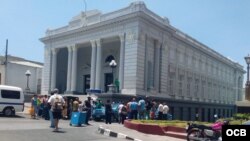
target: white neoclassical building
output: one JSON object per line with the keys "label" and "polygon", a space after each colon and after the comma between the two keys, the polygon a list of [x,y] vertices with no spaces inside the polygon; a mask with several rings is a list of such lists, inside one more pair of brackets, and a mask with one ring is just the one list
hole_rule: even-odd
{"label": "white neoclassical building", "polygon": [[[165,99],[168,101],[172,113],[176,119],[192,119],[195,113],[200,113],[203,120],[211,120],[214,113],[229,117],[234,111],[234,104],[236,100],[240,100],[242,96],[242,88],[244,71],[242,66],[234,62],[215,51],[172,26],[170,24],[168,19],[160,17],[148,9],[143,2],[134,2],[127,7],[113,12],[104,14],[97,10],[93,10],[81,13],[73,18],[66,26],[51,30],[47,30],[45,37],[40,39],[45,45],[45,55],[42,90],[48,92],[56,87],[63,93],[85,93],[87,89],[95,89],[107,92],[107,86],[115,79],[119,80],[119,85],[120,93],[124,95],[142,95]],[[113,77],[109,62],[114,59],[117,63]],[[201,102],[204,106],[200,107]]]}

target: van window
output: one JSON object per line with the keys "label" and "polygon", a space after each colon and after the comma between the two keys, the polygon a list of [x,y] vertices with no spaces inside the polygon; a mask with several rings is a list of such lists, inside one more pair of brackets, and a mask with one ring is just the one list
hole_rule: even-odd
{"label": "van window", "polygon": [[15,99],[20,99],[20,91],[5,90],[4,90],[1,90],[1,96],[2,98]]}

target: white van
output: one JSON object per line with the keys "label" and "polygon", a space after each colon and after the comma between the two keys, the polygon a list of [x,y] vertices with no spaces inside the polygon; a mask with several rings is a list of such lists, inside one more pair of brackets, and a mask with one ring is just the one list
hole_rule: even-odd
{"label": "white van", "polygon": [[4,85],[0,85],[0,112],[7,116],[14,116],[15,114],[15,112],[22,112],[24,109],[24,95],[22,89],[18,87]]}

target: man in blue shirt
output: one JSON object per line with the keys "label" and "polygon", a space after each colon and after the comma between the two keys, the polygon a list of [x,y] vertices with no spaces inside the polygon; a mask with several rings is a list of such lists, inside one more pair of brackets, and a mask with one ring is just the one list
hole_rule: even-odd
{"label": "man in blue shirt", "polygon": [[141,97],[138,103],[138,109],[139,115],[139,119],[145,119],[145,110],[146,112],[145,105],[145,100],[142,98]]}
{"label": "man in blue shirt", "polygon": [[131,119],[136,119],[137,121],[138,108],[138,104],[135,99],[134,97],[132,100],[133,101],[131,101],[129,106],[131,111]]}

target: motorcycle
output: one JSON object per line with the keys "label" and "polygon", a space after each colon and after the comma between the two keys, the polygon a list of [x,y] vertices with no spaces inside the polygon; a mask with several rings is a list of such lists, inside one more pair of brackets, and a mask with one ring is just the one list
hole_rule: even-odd
{"label": "motorcycle", "polygon": [[187,141],[222,141],[221,134],[221,130],[223,125],[228,125],[229,123],[229,121],[224,121],[222,122],[217,122],[212,125],[213,126],[208,126],[192,123],[188,123],[186,128],[187,136]]}

